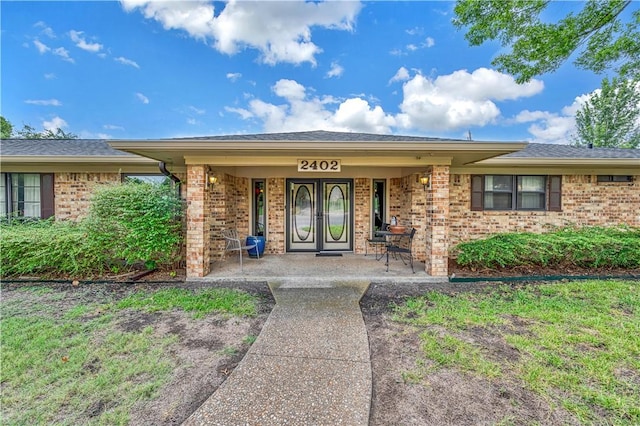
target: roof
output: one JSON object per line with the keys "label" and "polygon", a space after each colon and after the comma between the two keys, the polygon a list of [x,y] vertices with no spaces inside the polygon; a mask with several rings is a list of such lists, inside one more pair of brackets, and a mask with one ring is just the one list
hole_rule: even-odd
{"label": "roof", "polygon": [[443,142],[469,142],[468,140],[458,139],[448,139],[429,137],[363,133],[353,132],[337,132],[318,130],[313,131],[276,133],[248,134],[224,135],[183,138],[175,138],[170,140],[178,141],[182,140],[221,141],[314,141],[318,142],[323,141],[329,142],[330,141],[340,142],[349,141],[368,141],[391,142],[407,141],[430,142],[434,142],[438,141]]}
{"label": "roof", "polygon": [[6,139],[0,141],[0,160],[4,163],[14,162],[49,163],[71,162],[100,163],[108,162],[149,163],[149,159],[133,154],[114,149],[104,140],[74,139],[39,139],[35,140],[21,139]]}
{"label": "roof", "polygon": [[[0,140],[0,160],[4,163],[105,163],[110,162],[147,164],[156,160],[177,164],[184,164],[184,157],[209,157],[212,163],[219,162],[222,156],[228,156],[226,161],[236,162],[249,161],[248,156],[275,155],[298,157],[302,155],[319,155],[377,157],[381,165],[387,158],[392,165],[400,165],[391,158],[395,156],[452,156],[456,164],[501,165],[564,165],[575,164],[640,166],[640,149],[592,148],[563,145],[516,142],[487,142],[414,136],[322,131],[308,131],[306,132],[270,133],[242,135],[225,135],[198,137],[146,140],[108,140],[72,139],[68,140],[46,139],[36,140],[14,139]],[[228,160],[233,154],[237,159]]]}
{"label": "roof", "polygon": [[187,164],[209,164],[219,166],[241,166],[249,164],[259,164],[265,166],[294,166],[300,158],[340,158],[344,166],[405,167],[423,167],[428,164],[445,164],[458,165],[470,163],[524,149],[526,142],[481,142],[458,139],[447,139],[427,137],[349,132],[333,132],[317,130],[303,132],[224,135],[170,139],[138,140],[114,140],[108,141],[114,148],[155,159],[176,166]]}
{"label": "roof", "polygon": [[526,148],[520,151],[501,156],[503,158],[585,158],[602,159],[607,158],[611,159],[618,158],[640,158],[640,149],[604,148],[595,148],[579,147],[567,145],[549,144],[529,143]]}
{"label": "roof", "polygon": [[627,166],[640,168],[640,149],[604,148],[597,148],[579,147],[567,145],[531,143],[522,150],[482,161],[477,165],[488,166],[573,166],[610,166],[618,167]]}

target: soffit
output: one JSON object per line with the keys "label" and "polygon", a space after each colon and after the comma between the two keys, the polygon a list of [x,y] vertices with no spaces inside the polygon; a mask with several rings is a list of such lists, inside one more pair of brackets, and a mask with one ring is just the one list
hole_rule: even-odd
{"label": "soffit", "polygon": [[445,162],[440,164],[463,165],[524,149],[527,143],[483,142],[425,142],[409,141],[405,142],[367,141],[220,141],[185,140],[128,141],[108,141],[112,147],[119,150],[151,158],[176,166],[187,164],[225,164],[239,166],[243,164],[250,165],[283,165],[300,158],[342,159],[347,164],[390,166],[406,166],[435,164],[429,161]]}

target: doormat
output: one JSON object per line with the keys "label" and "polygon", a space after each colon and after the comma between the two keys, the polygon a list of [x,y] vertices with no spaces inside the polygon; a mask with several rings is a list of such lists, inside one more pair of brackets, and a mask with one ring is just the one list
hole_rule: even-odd
{"label": "doormat", "polygon": [[341,257],[342,255],[342,253],[338,252],[318,252],[317,254],[316,252],[316,257]]}

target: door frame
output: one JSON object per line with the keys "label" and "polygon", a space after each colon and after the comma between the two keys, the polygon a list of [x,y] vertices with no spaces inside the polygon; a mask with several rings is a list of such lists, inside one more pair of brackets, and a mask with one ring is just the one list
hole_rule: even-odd
{"label": "door frame", "polygon": [[[350,178],[287,178],[285,181],[286,192],[285,197],[286,204],[285,209],[285,238],[286,242],[285,247],[286,252],[320,252],[324,251],[343,252],[351,252],[354,248],[355,223],[354,212],[354,196],[355,192],[354,183],[354,179]],[[348,224],[349,232],[347,236],[349,248],[340,249],[323,249],[324,233],[325,229],[324,224],[324,191],[323,184],[328,182],[343,183],[349,183],[349,194],[347,194],[349,204],[348,215]],[[297,183],[306,184],[315,183],[317,188],[314,201],[316,208],[314,214],[315,218],[316,242],[316,247],[312,249],[299,249],[291,248],[291,210],[293,206],[293,198],[291,190],[291,185]]]}

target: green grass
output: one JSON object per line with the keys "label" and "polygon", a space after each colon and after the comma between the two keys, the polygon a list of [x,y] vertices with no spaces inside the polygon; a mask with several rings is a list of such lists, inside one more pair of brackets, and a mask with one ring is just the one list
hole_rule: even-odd
{"label": "green grass", "polygon": [[194,313],[194,317],[198,318],[210,313],[219,313],[237,316],[256,316],[256,298],[242,291],[230,289],[207,289],[197,292],[185,289],[172,288],[158,291],[150,294],[141,292],[132,295],[118,302],[116,306],[120,309],[129,308],[143,309],[148,312],[166,311],[174,309],[180,309]]}
{"label": "green grass", "polygon": [[175,362],[170,355],[171,348],[177,341],[177,336],[157,336],[152,327],[147,327],[138,332],[124,332],[118,326],[118,313],[122,309],[151,310],[183,309],[196,312],[199,317],[212,312],[223,312],[228,315],[255,315],[257,302],[255,298],[239,291],[218,289],[196,292],[174,289],[160,290],[149,294],[137,293],[117,303],[78,303],[61,312],[56,307],[60,300],[52,291],[20,290],[26,297],[13,297],[11,301],[3,300],[0,306],[0,343],[2,348],[0,352],[2,393],[0,397],[0,417],[3,425],[93,424],[124,425],[128,423],[131,410],[137,402],[153,399],[157,392],[170,378]]}
{"label": "green grass", "polygon": [[[395,319],[419,327],[424,359],[418,363],[418,370],[407,373],[414,381],[439,368],[452,368],[489,378],[515,379],[557,406],[562,406],[585,424],[640,424],[640,289],[638,281],[590,281],[512,288],[504,286],[485,293],[466,293],[450,296],[434,292],[407,300],[405,304],[396,307]],[[519,355],[508,359],[497,356],[475,336],[478,330],[500,340],[501,344],[516,350]]]}

